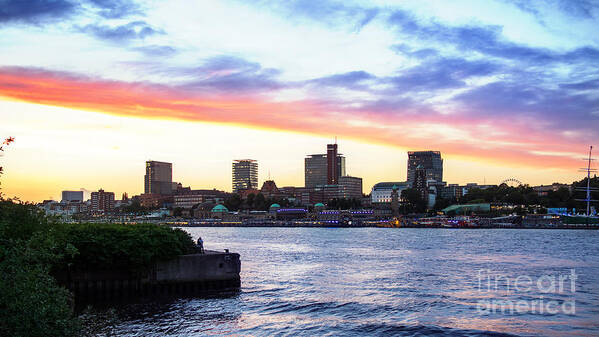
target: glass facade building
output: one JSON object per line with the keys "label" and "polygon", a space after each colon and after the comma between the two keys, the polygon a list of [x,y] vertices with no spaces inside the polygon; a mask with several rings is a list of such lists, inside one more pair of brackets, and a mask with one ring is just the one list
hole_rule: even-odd
{"label": "glass facade building", "polygon": [[144,194],[171,194],[173,189],[172,178],[172,165],[171,163],[155,161],[146,161],[146,173],[144,177]]}
{"label": "glass facade building", "polygon": [[434,180],[437,182],[443,182],[443,160],[439,151],[412,151],[408,153],[407,178],[408,183],[414,186],[416,175],[416,170],[419,168],[424,169],[426,173],[426,180]]}
{"label": "glass facade building", "polygon": [[[314,154],[305,158],[305,187],[309,188],[313,188],[317,186],[321,186],[328,185],[328,161],[327,154]],[[337,176],[340,177],[346,175],[345,157],[341,154],[337,154],[337,160],[334,161],[337,168]]]}

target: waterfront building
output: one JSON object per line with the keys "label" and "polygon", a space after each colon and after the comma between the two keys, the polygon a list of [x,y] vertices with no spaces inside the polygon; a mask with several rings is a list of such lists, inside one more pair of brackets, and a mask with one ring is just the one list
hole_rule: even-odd
{"label": "waterfront building", "polygon": [[225,219],[227,216],[229,212],[229,211],[225,206],[221,204],[218,204],[212,208],[211,213],[211,217],[217,219]]}
{"label": "waterfront building", "polygon": [[446,214],[467,215],[472,214],[489,213],[491,210],[491,205],[488,203],[479,203],[477,204],[470,204],[462,205],[458,204],[456,205],[452,205],[442,210],[443,213]]}
{"label": "waterfront building", "polygon": [[110,211],[114,209],[115,201],[115,197],[114,192],[105,192],[102,188],[96,192],[91,192],[91,208],[92,212],[106,212]]}
{"label": "waterfront building", "polygon": [[194,218],[205,219],[210,218],[211,216],[211,210],[217,205],[214,203],[209,201],[207,202],[202,202],[204,203],[194,205],[190,211],[190,212]]}
{"label": "waterfront building", "polygon": [[173,190],[172,171],[172,165],[171,163],[156,161],[146,161],[146,173],[144,177],[144,194],[160,194],[167,195],[171,194]]}
{"label": "waterfront building", "polygon": [[271,214],[275,214],[277,210],[281,209],[281,206],[279,204],[275,203],[271,205],[270,205],[269,209],[269,213]]}
{"label": "waterfront building", "polygon": [[207,202],[216,203],[214,204],[223,203],[228,194],[226,192],[217,190],[216,189],[210,190],[205,189],[203,190],[184,190],[178,193],[173,196],[173,208],[179,208],[190,209],[195,205]]}
{"label": "waterfront building", "polygon": [[344,198],[348,199],[352,198],[361,199],[362,197],[362,178],[350,176],[341,176],[338,183],[339,187],[338,196],[340,198]]}
{"label": "waterfront building", "polygon": [[281,208],[276,211],[276,219],[279,220],[293,220],[306,218],[308,214],[308,210],[301,208]]}
{"label": "waterfront building", "polygon": [[411,186],[406,182],[381,182],[376,184],[372,187],[370,199],[372,204],[387,203],[392,203],[392,194],[394,187],[397,189],[397,193],[401,198],[401,192],[404,190],[409,188]]}
{"label": "waterfront building", "polygon": [[258,189],[258,164],[256,160],[248,159],[243,159],[241,160],[234,160],[232,166],[232,188],[234,193],[238,192],[245,189]]}
{"label": "waterfront building", "polygon": [[[337,152],[335,160],[329,160],[329,148],[326,154],[317,154],[309,155],[304,159],[305,167],[305,187],[312,188],[329,184],[329,178],[333,179],[335,177],[346,176],[346,162],[345,157]],[[329,176],[329,163],[332,165],[331,168],[336,167],[336,173]],[[330,149],[331,155],[334,151],[336,154],[336,148],[334,149]]]}
{"label": "waterfront building", "polygon": [[62,191],[62,197],[61,202],[83,202],[84,196],[84,192],[82,191]]}
{"label": "waterfront building", "polygon": [[410,151],[408,154],[407,177],[407,182],[413,186],[416,178],[416,172],[417,168],[423,169],[425,173],[425,181],[432,180],[439,182],[443,182],[443,160],[439,151]]}

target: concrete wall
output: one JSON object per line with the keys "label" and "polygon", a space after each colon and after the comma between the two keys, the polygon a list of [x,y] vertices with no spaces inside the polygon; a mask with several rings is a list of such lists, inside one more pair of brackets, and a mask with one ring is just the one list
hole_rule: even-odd
{"label": "concrete wall", "polygon": [[155,269],[153,277],[151,281],[162,282],[174,282],[206,280],[223,280],[239,278],[240,266],[239,254],[235,253],[218,253],[207,251],[206,254],[183,255],[169,261],[156,263]]}
{"label": "concrete wall", "polygon": [[74,293],[76,302],[82,302],[143,296],[152,297],[158,295],[182,296],[217,290],[236,289],[240,288],[240,256],[236,253],[226,253],[207,251],[206,254],[183,255],[171,260],[156,263],[149,271],[142,273],[125,270],[107,270],[63,271],[54,275],[58,282]]}

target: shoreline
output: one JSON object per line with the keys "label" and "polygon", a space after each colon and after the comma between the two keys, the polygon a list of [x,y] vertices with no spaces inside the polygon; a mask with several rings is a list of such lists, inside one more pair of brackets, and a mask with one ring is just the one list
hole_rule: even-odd
{"label": "shoreline", "polygon": [[435,226],[400,226],[396,227],[386,226],[366,225],[360,226],[335,226],[313,225],[298,225],[294,226],[284,225],[261,225],[257,224],[251,225],[224,225],[220,224],[216,225],[186,225],[176,224],[178,225],[165,224],[172,227],[185,228],[195,228],[193,227],[202,228],[389,228],[396,229],[409,228],[432,229],[453,229],[451,230],[460,229],[544,229],[567,230],[599,230],[599,226],[585,225],[566,226],[562,225],[558,226],[496,226],[469,226],[457,227]]}

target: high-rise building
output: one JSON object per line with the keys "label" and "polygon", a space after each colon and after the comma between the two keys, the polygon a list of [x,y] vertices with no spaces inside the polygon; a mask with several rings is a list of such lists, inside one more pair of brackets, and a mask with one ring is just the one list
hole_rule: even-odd
{"label": "high-rise building", "polygon": [[360,199],[362,198],[362,178],[349,176],[340,176],[338,186],[339,184],[339,197],[349,199],[351,198]]}
{"label": "high-rise building", "polygon": [[114,192],[105,192],[102,188],[96,192],[91,192],[91,210],[96,212],[105,211],[109,211],[113,209],[115,204],[115,199]]}
{"label": "high-rise building", "polygon": [[309,156],[305,158],[305,187],[311,188],[327,184],[327,159],[326,155],[322,154],[309,155]]}
{"label": "high-rise building", "polygon": [[338,184],[339,173],[337,167],[337,162],[338,146],[335,142],[335,144],[327,144],[327,185],[334,185]]}
{"label": "high-rise building", "polygon": [[146,161],[146,173],[144,177],[144,194],[157,194],[168,195],[172,193],[172,165],[171,163],[155,161]]}
{"label": "high-rise building", "polygon": [[83,191],[62,191],[62,197],[61,201],[64,202],[83,202],[83,200],[84,196]]}
{"label": "high-rise building", "polygon": [[[305,159],[305,187],[312,188],[329,184],[328,181],[329,174],[328,173],[328,153],[326,154],[318,154],[308,155]],[[337,177],[346,175],[345,157],[341,154],[337,154],[337,159],[334,161],[337,168]]]}
{"label": "high-rise building", "polygon": [[241,190],[248,189],[258,189],[258,164],[256,160],[248,159],[244,159],[242,160],[234,160],[232,166],[232,182],[233,192],[236,193]]}
{"label": "high-rise building", "polygon": [[415,180],[415,173],[417,168],[424,169],[425,171],[425,180],[434,180],[437,182],[443,182],[443,160],[439,151],[412,151],[408,153],[407,178],[407,182],[414,186]]}

